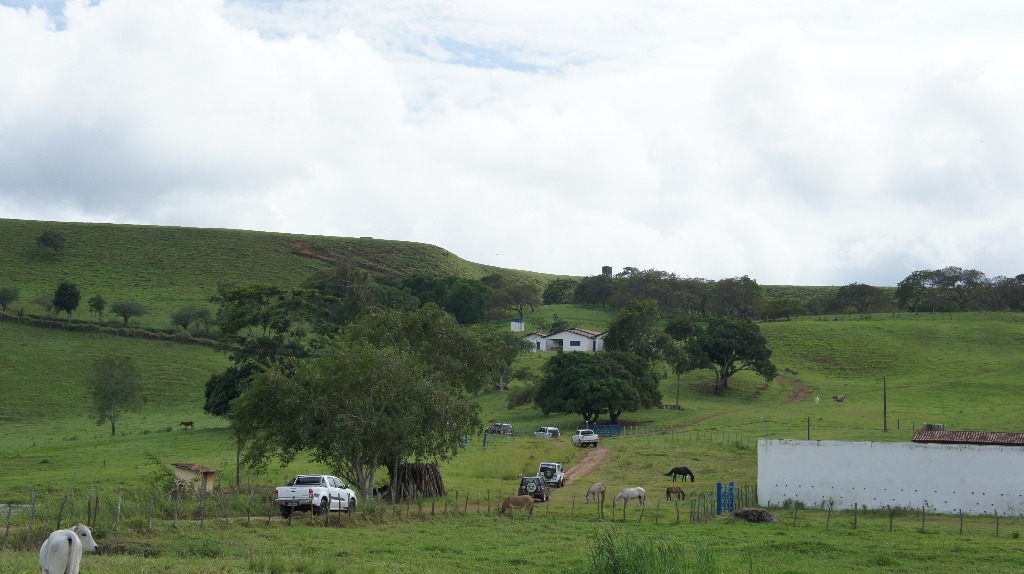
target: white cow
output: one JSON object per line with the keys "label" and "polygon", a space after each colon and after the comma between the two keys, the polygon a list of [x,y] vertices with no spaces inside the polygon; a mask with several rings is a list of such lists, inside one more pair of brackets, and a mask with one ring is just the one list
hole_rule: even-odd
{"label": "white cow", "polygon": [[78,524],[71,528],[52,532],[42,545],[39,553],[41,574],[79,574],[80,566],[83,552],[98,552],[100,548],[93,538],[90,530],[86,525]]}

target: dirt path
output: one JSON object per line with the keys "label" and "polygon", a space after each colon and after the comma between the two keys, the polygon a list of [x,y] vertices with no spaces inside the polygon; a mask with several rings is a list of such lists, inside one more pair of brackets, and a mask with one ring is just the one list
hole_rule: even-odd
{"label": "dirt path", "polygon": [[786,401],[787,404],[792,404],[797,403],[805,399],[811,393],[811,389],[804,383],[798,379],[784,376],[778,376],[785,384],[790,385],[794,389],[791,395]]}
{"label": "dirt path", "polygon": [[612,454],[611,450],[600,447],[590,448],[582,460],[565,471],[565,479],[567,484],[572,484],[575,480],[583,478],[591,474],[599,467],[610,459]]}

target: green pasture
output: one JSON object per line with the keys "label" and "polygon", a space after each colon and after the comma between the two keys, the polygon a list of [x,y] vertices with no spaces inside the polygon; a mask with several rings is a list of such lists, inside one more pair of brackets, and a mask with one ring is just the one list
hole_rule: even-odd
{"label": "green pasture", "polygon": [[[780,374],[769,383],[743,372],[723,396],[714,396],[711,371],[689,372],[680,377],[663,367],[663,403],[682,407],[625,413],[626,436],[601,441],[610,457],[589,476],[555,491],[550,503],[538,505],[533,520],[498,518],[493,507],[518,484],[517,475],[534,473],[542,460],[562,461],[569,468],[594,450],[573,449],[567,438],[580,422],[577,415],[543,413],[529,406],[508,410],[504,393],[480,394],[483,419],[515,424],[516,438],[471,436],[466,449],[441,467],[449,498],[396,506],[366,501],[355,514],[325,527],[301,513],[293,523],[267,519],[269,489],[296,473],[326,471],[300,458],[287,467],[273,466],[264,474],[236,473],[236,449],[225,421],[202,413],[204,385],[210,373],[226,367],[226,355],[210,348],[0,323],[0,503],[15,503],[7,546],[0,551],[0,572],[34,572],[41,537],[55,526],[61,502],[72,492],[62,523],[85,520],[85,497],[92,491],[103,496],[96,536],[111,552],[85,558],[86,569],[115,574],[130,572],[448,572],[461,567],[513,572],[614,572],[601,560],[633,554],[677,557],[681,572],[956,572],[981,568],[987,572],[1018,572],[1024,565],[1021,517],[1003,517],[996,537],[994,517],[965,517],[963,535],[958,517],[926,515],[924,528],[916,510],[897,509],[892,529],[886,511],[853,513],[773,506],[779,525],[750,525],[719,517],[706,524],[689,524],[687,500],[677,525],[675,503],[664,499],[668,470],[682,464],[693,470],[697,480],[684,486],[690,499],[712,491],[718,481],[752,486],[757,480],[757,438],[807,438],[833,440],[906,441],[922,423],[944,423],[947,429],[1022,431],[1024,423],[1016,401],[1024,385],[1024,317],[1006,312],[812,317],[762,324]],[[132,355],[143,372],[147,401],[140,412],[126,414],[112,438],[109,425],[94,424],[84,385],[93,359],[112,352]],[[219,470],[218,485],[230,488],[238,478],[245,492],[209,500],[203,511],[190,499],[176,529],[170,522],[167,496],[155,488],[173,461],[193,461]],[[628,486],[645,486],[650,500],[643,516],[634,505],[623,515],[598,517],[596,505],[582,503],[588,485],[603,480],[611,493]],[[606,310],[559,306],[534,312],[580,318],[582,327],[604,328],[611,312]],[[30,489],[37,498],[36,530],[28,537],[26,511]],[[562,441],[535,439],[531,432],[544,425],[561,428]],[[124,490],[123,523],[114,531],[117,489]],[[539,371],[545,355],[536,353],[523,357],[520,364]],[[160,500],[152,529],[146,518],[151,499]],[[197,431],[181,430],[179,421],[196,421]],[[883,378],[886,382],[888,418],[883,418]],[[845,406],[830,401],[835,393],[848,396]]]}
{"label": "green pasture", "polygon": [[[498,271],[544,281],[552,275],[505,269],[469,262],[439,247],[419,243],[365,238],[348,238],[218,229],[86,223],[49,222],[0,219],[0,285],[17,287],[20,296],[11,309],[42,316],[46,312],[34,302],[37,296],[53,292],[62,280],[77,284],[83,298],[73,319],[96,321],[88,309],[88,299],[101,292],[108,304],[105,322],[121,322],[110,311],[110,304],[121,299],[141,302],[148,314],[132,319],[128,325],[151,329],[169,329],[171,313],[185,305],[207,305],[220,283],[264,282],[282,286],[296,286],[313,273],[344,264],[373,273],[400,277],[415,273],[431,275],[445,274],[478,278]],[[56,230],[66,237],[66,248],[58,254],[37,245],[36,238],[46,230]]]}

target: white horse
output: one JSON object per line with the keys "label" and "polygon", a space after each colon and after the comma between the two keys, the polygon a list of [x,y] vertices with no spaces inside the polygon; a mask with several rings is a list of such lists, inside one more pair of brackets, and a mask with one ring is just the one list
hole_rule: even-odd
{"label": "white horse", "polygon": [[642,507],[645,506],[645,489],[641,487],[624,488],[613,500],[613,510],[616,506],[617,502],[621,499],[623,502],[624,508],[629,499],[638,499]]}
{"label": "white horse", "polygon": [[39,554],[41,574],[79,574],[83,551],[88,552],[98,552],[100,548],[93,538],[90,530],[86,525],[78,524],[69,529],[53,531],[41,546]]}
{"label": "white horse", "polygon": [[598,482],[591,485],[585,497],[585,503],[589,503],[591,497],[594,497],[595,502],[600,502],[604,498],[606,490],[605,484],[601,482]]}

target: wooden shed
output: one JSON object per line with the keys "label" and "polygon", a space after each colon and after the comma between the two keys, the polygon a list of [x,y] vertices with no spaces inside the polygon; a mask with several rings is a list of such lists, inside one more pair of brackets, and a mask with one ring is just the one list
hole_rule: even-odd
{"label": "wooden shed", "polygon": [[191,484],[197,494],[203,491],[210,494],[213,490],[214,482],[214,476],[219,470],[202,466],[195,463],[176,462],[171,464],[174,468],[175,477],[176,481],[186,484]]}

